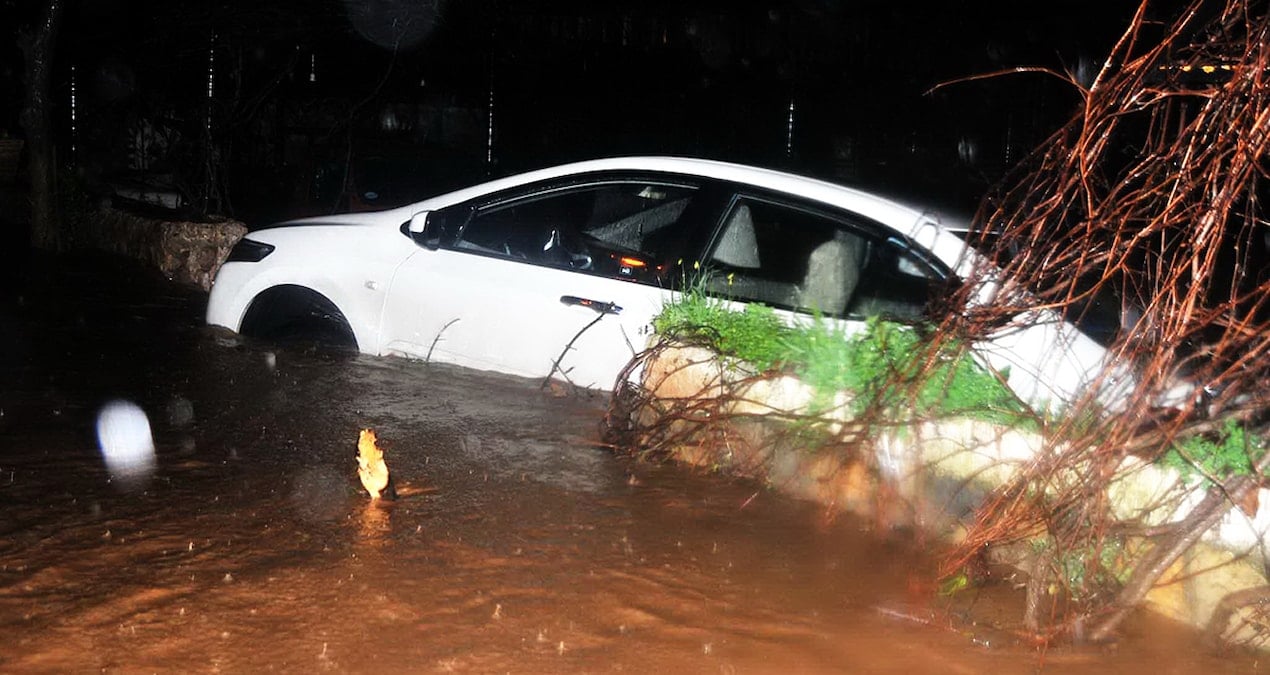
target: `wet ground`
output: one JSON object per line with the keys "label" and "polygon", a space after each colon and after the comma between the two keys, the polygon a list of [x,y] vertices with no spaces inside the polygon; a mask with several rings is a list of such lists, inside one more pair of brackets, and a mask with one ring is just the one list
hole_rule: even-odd
{"label": "wet ground", "polygon": [[[5,291],[0,308],[0,672],[430,672],[939,673],[1250,672],[1260,664],[1246,654],[1208,652],[1193,634],[1165,622],[1137,620],[1117,646],[1035,650],[1012,640],[1008,632],[932,618],[931,561],[919,543],[876,536],[863,524],[743,483],[635,462],[596,446],[603,398],[558,397],[535,382],[407,361],[265,348],[205,329],[199,323],[204,298],[121,262],[96,259],[36,259],[20,293]],[[94,429],[96,412],[112,398],[133,401],[147,413],[158,453],[153,473],[127,482],[105,470]],[[372,503],[356,482],[354,454],[359,428],[375,427],[403,497],[391,504]],[[1018,616],[1013,592],[977,598],[976,617]]]}

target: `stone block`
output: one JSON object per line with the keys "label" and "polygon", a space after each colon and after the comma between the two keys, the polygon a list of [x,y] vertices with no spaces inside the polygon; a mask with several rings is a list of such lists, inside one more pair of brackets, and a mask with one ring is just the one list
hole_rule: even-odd
{"label": "stone block", "polygon": [[238,221],[223,219],[206,222],[155,220],[104,206],[85,217],[79,228],[86,245],[153,265],[172,280],[209,290],[216,273],[227,257],[230,250],[247,232],[246,226]]}

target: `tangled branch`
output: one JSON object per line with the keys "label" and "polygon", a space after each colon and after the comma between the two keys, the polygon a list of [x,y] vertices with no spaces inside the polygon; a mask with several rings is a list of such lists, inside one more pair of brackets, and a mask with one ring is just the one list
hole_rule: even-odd
{"label": "tangled branch", "polygon": [[[850,400],[795,411],[774,409],[753,392],[780,385],[781,365],[761,374],[683,355],[683,342],[665,341],[637,357],[621,375],[607,422],[611,442],[650,457],[693,455],[745,475],[768,476],[784,450],[818,449],[839,467],[866,465],[883,495],[887,484],[913,480],[923,470],[911,461],[897,471],[889,442],[931,421],[930,388],[971,345],[985,345],[1014,330],[1062,316],[1106,344],[1108,355],[1099,374],[1059,410],[1040,411],[1014,422],[1035,432],[1040,447],[1000,486],[981,499],[964,524],[964,536],[945,558],[943,574],[953,580],[979,576],[987,551],[1003,551],[1030,574],[1022,629],[1041,642],[1061,637],[1106,640],[1179,559],[1235,507],[1251,510],[1270,458],[1266,451],[1270,418],[1270,226],[1264,214],[1270,129],[1270,21],[1264,0],[1194,0],[1166,24],[1148,18],[1151,2],[1144,0],[1090,86],[1073,85],[1082,98],[1072,117],[984,200],[963,281],[942,302],[934,330],[923,333],[923,349],[888,367],[880,381]],[[1163,463],[1181,467],[1187,474],[1134,514],[1119,513],[1112,493],[1129,475]],[[1219,634],[1239,606],[1261,607],[1265,594],[1250,593],[1220,606]],[[1198,489],[1206,491],[1196,506],[1182,508]]]}
{"label": "tangled branch", "polygon": [[[1222,474],[1189,457],[1212,485],[1205,500],[1125,572],[1096,554],[1124,541],[1110,512],[1108,489],[1124,473],[1127,457],[1156,459],[1184,438],[1209,435],[1229,421],[1264,442],[1270,369],[1270,230],[1263,212],[1270,127],[1270,23],[1264,3],[1228,0],[1225,4],[1195,0],[1154,40],[1146,1],[1112,51],[1078,111],[981,208],[977,221],[984,224],[974,244],[994,263],[973,269],[936,336],[984,341],[1023,314],[1040,309],[1058,312],[1077,322],[1094,323],[1101,313],[1114,321],[1103,329],[1112,354],[1103,375],[1046,432],[1047,446],[1030,467],[980,508],[965,540],[947,561],[947,573],[965,565],[982,547],[1022,541],[1047,542],[1033,576],[1061,580],[1059,560],[1077,558],[1085,577],[1109,580],[1106,591],[1072,603],[1063,627],[1091,626],[1086,637],[1106,640],[1178,557],[1261,484],[1266,460],[1252,443],[1238,472]],[[1032,589],[1026,625],[1039,629],[1040,589]],[[1101,388],[1127,376],[1132,385],[1110,403]]]}

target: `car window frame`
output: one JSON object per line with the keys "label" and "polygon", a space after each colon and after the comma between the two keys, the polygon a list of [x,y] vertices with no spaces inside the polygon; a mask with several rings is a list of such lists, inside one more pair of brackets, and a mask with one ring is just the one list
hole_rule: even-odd
{"label": "car window frame", "polygon": [[[594,172],[550,179],[482,195],[440,209],[434,213],[439,218],[437,249],[588,275],[667,288],[677,288],[681,281],[676,269],[682,262],[688,243],[699,237],[699,231],[709,228],[714,223],[718,200],[717,180],[695,175],[646,171],[623,171],[619,172]],[[647,261],[660,272],[643,276],[623,277],[600,271],[556,267],[539,262],[458,247],[463,231],[478,214],[550,197],[554,194],[615,184],[626,184],[641,183],[693,190],[692,199],[677,221],[680,231],[657,257]]]}
{"label": "car window frame", "polygon": [[[764,189],[744,184],[732,183],[727,185],[730,194],[722,206],[718,208],[707,236],[697,241],[693,264],[694,269],[702,269],[710,264],[710,255],[718,244],[733,212],[742,200],[750,200],[790,209],[828,220],[845,230],[876,244],[894,246],[920,260],[937,275],[933,283],[955,285],[961,282],[952,269],[920,244],[902,232],[848,208],[817,202],[797,195]],[[778,309],[808,316],[815,315],[813,311],[793,306],[773,305]],[[848,312],[841,318],[847,320],[863,320],[868,316]],[[738,302],[748,303],[759,301],[734,298]],[[892,320],[912,322],[897,318]]]}

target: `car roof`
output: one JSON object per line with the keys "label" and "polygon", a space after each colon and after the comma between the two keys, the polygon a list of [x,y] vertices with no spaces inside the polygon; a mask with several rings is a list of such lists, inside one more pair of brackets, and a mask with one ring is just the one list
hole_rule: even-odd
{"label": "car roof", "polygon": [[[690,177],[701,177],[755,187],[770,192],[784,194],[857,213],[886,225],[903,234],[911,236],[930,223],[945,233],[964,232],[967,228],[966,221],[948,212],[934,210],[879,194],[819,179],[778,170],[717,160],[677,156],[621,156],[568,163],[511,175],[431,197],[418,202],[383,211],[322,216],[283,223],[279,225],[333,223],[349,224],[402,223],[421,212],[440,209],[488,194],[563,177],[604,172],[643,172]],[[935,246],[940,250],[937,254],[951,265],[965,244],[959,240],[957,246]]]}
{"label": "car roof", "polygon": [[337,225],[398,225],[423,212],[441,209],[489,194],[561,178],[606,172],[662,174],[672,181],[674,175],[704,178],[750,186],[772,193],[778,193],[860,214],[915,240],[959,274],[963,274],[969,261],[963,255],[969,251],[964,239],[968,221],[946,211],[931,209],[872,192],[784,171],[716,160],[675,156],[621,156],[567,163],[499,178],[388,210],[313,217],[279,223],[275,226],[332,224]]}

